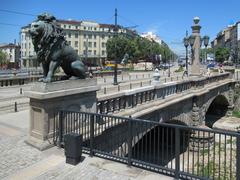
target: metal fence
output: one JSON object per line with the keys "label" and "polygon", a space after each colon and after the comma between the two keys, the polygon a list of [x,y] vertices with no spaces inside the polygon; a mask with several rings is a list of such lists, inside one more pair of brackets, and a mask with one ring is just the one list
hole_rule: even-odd
{"label": "metal fence", "polygon": [[240,134],[232,132],[228,132],[216,130],[199,128],[172,124],[168,124],[144,120],[98,114],[79,112],[62,111],[57,113],[54,119],[53,142],[64,147],[64,135],[73,132],[83,135],[83,150],[91,156],[98,156],[127,164],[173,176],[178,179],[223,179],[240,180]]}

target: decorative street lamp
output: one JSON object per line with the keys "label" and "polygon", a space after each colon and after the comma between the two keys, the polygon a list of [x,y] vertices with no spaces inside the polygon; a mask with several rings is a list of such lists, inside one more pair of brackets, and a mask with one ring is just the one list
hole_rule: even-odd
{"label": "decorative street lamp", "polygon": [[195,42],[195,37],[192,35],[190,35],[189,38],[189,42],[191,49],[191,59],[193,62],[194,58],[194,51],[193,47]]}
{"label": "decorative street lamp", "polygon": [[168,63],[168,77],[170,77],[170,64],[171,54],[170,57],[168,55],[168,60],[169,58]]}
{"label": "decorative street lamp", "polygon": [[188,77],[188,52],[189,40],[189,36],[188,38],[187,34],[186,32],[186,37],[184,37],[183,42],[184,40],[184,45],[186,49],[186,66],[185,64],[186,68],[186,74]]}
{"label": "decorative street lamp", "polygon": [[205,58],[204,56],[205,62],[206,64],[207,58],[207,47],[209,43],[209,38],[210,40],[209,36],[204,36],[202,39],[203,43],[205,47],[205,56],[204,54]]}

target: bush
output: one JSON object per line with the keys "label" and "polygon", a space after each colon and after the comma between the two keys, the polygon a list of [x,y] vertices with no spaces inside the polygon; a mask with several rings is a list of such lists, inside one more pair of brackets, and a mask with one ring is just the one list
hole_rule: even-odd
{"label": "bush", "polygon": [[174,71],[177,72],[183,72],[184,70],[185,69],[181,66],[176,70]]}

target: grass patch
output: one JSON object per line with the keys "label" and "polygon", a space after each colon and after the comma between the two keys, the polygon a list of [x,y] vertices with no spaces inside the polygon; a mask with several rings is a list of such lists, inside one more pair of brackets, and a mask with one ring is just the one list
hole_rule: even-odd
{"label": "grass patch", "polygon": [[234,117],[240,118],[240,112],[238,111],[233,111],[232,114],[233,118]]}

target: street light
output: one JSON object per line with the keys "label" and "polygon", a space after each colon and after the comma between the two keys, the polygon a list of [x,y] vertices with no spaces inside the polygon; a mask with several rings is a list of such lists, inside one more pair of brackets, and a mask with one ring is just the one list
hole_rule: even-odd
{"label": "street light", "polygon": [[183,42],[184,40],[184,44],[186,51],[186,66],[185,64],[186,68],[186,73],[188,77],[188,50],[189,42],[189,38],[186,33],[186,37],[185,38],[184,36]]}
{"label": "street light", "polygon": [[170,77],[170,62],[171,56],[172,55],[168,56],[168,77]]}
{"label": "street light", "polygon": [[191,58],[193,62],[194,56],[193,46],[195,41],[195,37],[192,35],[190,35],[189,38],[189,43],[191,47]]}
{"label": "street light", "polygon": [[[118,85],[117,78],[117,57],[115,57],[114,66],[114,80],[113,85]],[[114,32],[114,36],[117,37],[117,29],[118,31],[117,26],[117,9],[115,9],[115,16],[114,14],[115,18],[115,23]],[[117,45],[115,41],[115,51],[116,53],[117,51]],[[115,56],[117,56],[117,55],[115,52]]]}
{"label": "street light", "polygon": [[186,49],[186,71],[187,77],[189,73],[188,72],[188,48],[189,44],[191,48],[191,59],[193,60],[194,55],[193,50],[193,46],[195,41],[195,37],[191,35],[188,37],[186,32],[186,37],[184,37],[183,42]]}
{"label": "street light", "polygon": [[205,47],[205,64],[207,60],[207,47],[209,43],[209,38],[210,40],[209,36],[204,36],[202,39],[203,42]]}

